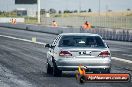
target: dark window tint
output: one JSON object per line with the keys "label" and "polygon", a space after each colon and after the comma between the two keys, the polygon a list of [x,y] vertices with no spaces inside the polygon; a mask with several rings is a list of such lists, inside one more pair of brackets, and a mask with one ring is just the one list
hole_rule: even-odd
{"label": "dark window tint", "polygon": [[15,0],[15,4],[37,4],[37,0]]}
{"label": "dark window tint", "polygon": [[63,36],[60,41],[59,43],[59,47],[105,47],[105,46],[102,40],[99,36]]}

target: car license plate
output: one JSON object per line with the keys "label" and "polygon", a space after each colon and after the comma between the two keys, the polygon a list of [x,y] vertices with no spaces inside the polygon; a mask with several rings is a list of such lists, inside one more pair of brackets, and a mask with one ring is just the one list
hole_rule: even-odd
{"label": "car license plate", "polygon": [[87,55],[91,56],[91,51],[82,51],[78,53],[81,55]]}

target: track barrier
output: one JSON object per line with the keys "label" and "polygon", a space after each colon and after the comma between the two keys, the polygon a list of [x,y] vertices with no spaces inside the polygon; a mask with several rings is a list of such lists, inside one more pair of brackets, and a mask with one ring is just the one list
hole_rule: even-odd
{"label": "track barrier", "polygon": [[35,25],[21,24],[17,24],[13,25],[15,24],[5,23],[0,23],[0,27],[4,27],[19,29],[31,31],[38,32],[50,33],[54,34],[67,33],[92,33],[101,35],[103,39],[108,40],[124,41],[132,42],[132,29],[119,29],[103,28],[95,28],[97,27],[88,30],[84,30],[81,28],[77,28],[69,27],[65,28],[67,27],[51,27],[39,25]]}

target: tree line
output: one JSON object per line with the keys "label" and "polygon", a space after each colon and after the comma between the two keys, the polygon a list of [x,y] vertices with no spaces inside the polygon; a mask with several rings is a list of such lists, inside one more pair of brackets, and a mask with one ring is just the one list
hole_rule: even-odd
{"label": "tree line", "polygon": [[[57,11],[56,9],[52,8],[48,9],[50,10],[41,9],[41,14],[50,13],[50,14],[59,13],[59,14],[64,13],[87,13],[88,11],[88,13],[92,12],[92,9],[90,8],[87,10],[79,10],[81,11],[75,10],[66,10],[62,11],[62,10]],[[131,9],[129,8],[127,8],[126,11],[131,11]],[[110,9],[108,10],[106,11],[108,12],[112,12],[112,10]]]}
{"label": "tree line", "polygon": [[[50,13],[50,14],[59,13],[59,14],[66,13],[78,13],[78,10],[66,10],[62,11],[60,10],[58,11],[53,8],[50,8],[48,11],[44,9],[41,9],[41,14]],[[83,10],[79,11],[80,13],[87,12],[92,12],[92,10],[90,9],[86,10]]]}

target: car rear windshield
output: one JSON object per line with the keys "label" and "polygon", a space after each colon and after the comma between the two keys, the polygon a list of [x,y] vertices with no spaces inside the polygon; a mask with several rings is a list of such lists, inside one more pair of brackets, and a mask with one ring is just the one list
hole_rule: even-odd
{"label": "car rear windshield", "polygon": [[63,36],[60,41],[59,43],[59,47],[104,47],[102,48],[106,47],[102,40],[99,36]]}

